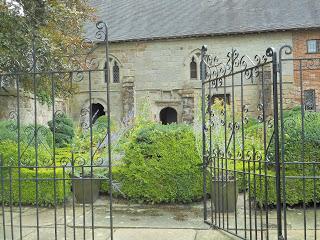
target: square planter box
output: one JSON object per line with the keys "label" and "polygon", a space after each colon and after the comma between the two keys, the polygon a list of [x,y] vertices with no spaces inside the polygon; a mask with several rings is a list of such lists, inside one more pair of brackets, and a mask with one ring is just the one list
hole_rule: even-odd
{"label": "square planter box", "polygon": [[235,212],[236,210],[238,195],[238,188],[236,182],[233,180],[223,180],[225,181],[219,180],[214,180],[213,178],[211,186],[211,198],[212,198],[216,213],[217,212]]}
{"label": "square planter box", "polygon": [[[99,195],[100,185],[100,180],[98,179],[82,178],[77,178],[72,180],[73,182],[73,189],[77,203],[89,203],[94,202],[98,199]],[[91,182],[92,180],[92,184],[91,186]]]}

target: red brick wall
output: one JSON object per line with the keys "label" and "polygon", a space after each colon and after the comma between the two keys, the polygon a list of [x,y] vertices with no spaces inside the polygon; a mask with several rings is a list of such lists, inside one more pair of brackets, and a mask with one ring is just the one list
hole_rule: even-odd
{"label": "red brick wall", "polygon": [[[316,39],[320,39],[320,28],[319,30],[305,31],[299,31],[293,32],[293,58],[319,58],[312,61],[308,60],[294,61],[294,100],[296,104],[300,104],[301,98],[301,78],[302,80],[302,89],[304,90],[311,89],[315,89],[316,95],[316,106],[318,111],[320,110],[320,54],[307,54],[307,40]],[[300,71],[300,63],[301,65],[302,71]]]}

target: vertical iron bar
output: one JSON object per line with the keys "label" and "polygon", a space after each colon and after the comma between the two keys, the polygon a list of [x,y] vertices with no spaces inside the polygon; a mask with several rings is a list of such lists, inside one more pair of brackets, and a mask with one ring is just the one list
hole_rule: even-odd
{"label": "vertical iron bar", "polygon": [[[223,81],[224,101],[223,105],[224,117],[224,153],[222,161],[222,176],[221,183],[222,181],[222,186],[224,186],[224,178],[223,174],[225,171],[225,178],[227,183],[228,175],[228,160],[227,137],[227,118],[226,99],[226,78],[224,75]],[[226,196],[224,199],[224,193],[222,192],[222,212],[223,226],[224,229],[225,225],[225,213],[224,208],[228,209],[228,201],[227,201],[226,202],[226,206],[224,206],[225,202],[225,198],[226,200],[228,199],[228,191],[226,191]],[[229,215],[227,211],[226,221],[227,229],[229,228]],[[233,57],[233,48],[232,50],[232,59]]]}
{"label": "vertical iron bar", "polygon": [[3,228],[3,232],[4,240],[6,240],[6,226],[5,221],[6,223],[5,214],[5,201],[4,197],[5,193],[4,186],[5,186],[4,181],[4,176],[3,172],[4,172],[3,156],[0,152],[0,164],[1,172],[0,170],[1,178],[1,191],[2,207],[1,205],[2,210],[2,214]]}
{"label": "vertical iron bar", "polygon": [[[236,135],[235,116],[235,91],[234,72],[234,56],[232,59],[232,83],[232,125],[233,139],[232,137],[233,143],[233,172],[235,184],[236,187],[237,185],[237,180],[236,161]],[[234,201],[235,209],[234,215],[235,219],[235,230],[236,234],[238,233],[237,216],[237,200],[235,197]],[[237,196],[236,192],[237,190],[238,189],[234,188],[234,196]]]}
{"label": "vertical iron bar", "polygon": [[254,191],[253,190],[254,194],[253,198],[254,206],[254,225],[255,239],[258,239],[257,230],[257,204],[256,197],[257,189],[256,185],[257,187],[256,169],[257,153],[255,148],[254,147],[253,154],[253,181],[254,187],[253,185]]}
{"label": "vertical iron bar", "polygon": [[57,196],[56,185],[56,151],[55,146],[56,136],[56,123],[55,104],[55,86],[54,75],[52,74],[50,76],[51,80],[51,84],[52,104],[52,124],[53,129],[52,134],[53,144],[52,148],[53,154],[54,180],[53,178],[54,190],[54,236],[55,240],[57,240],[57,201],[56,194]]}
{"label": "vertical iron bar", "polygon": [[81,166],[81,182],[82,188],[81,186],[82,194],[82,210],[83,212],[82,211],[83,217],[83,239],[86,239],[86,210],[85,196],[84,191],[84,171],[85,163],[84,161],[84,165]]}
{"label": "vertical iron bar", "polygon": [[18,195],[19,201],[19,226],[20,240],[22,240],[22,212],[21,193],[21,144],[20,119],[20,92],[19,87],[20,89],[20,76],[18,75],[16,79],[16,84],[17,90],[16,95],[17,93],[17,121],[18,147],[18,183],[19,187],[18,191],[19,191]]}
{"label": "vertical iron bar", "polygon": [[11,239],[14,240],[14,236],[13,221],[13,203],[12,199],[13,201],[12,188],[12,169],[10,166],[9,171],[9,187],[10,191],[9,195],[10,201],[9,199],[10,212],[10,216],[11,232]]}
{"label": "vertical iron bar", "polygon": [[72,218],[73,225],[72,223],[73,229],[73,240],[76,240],[75,220],[75,175],[74,177],[75,170],[75,166],[74,151],[71,151],[71,167],[72,167],[71,171],[71,175],[72,191]]}
{"label": "vertical iron bar", "polygon": [[[282,73],[283,75],[282,54],[282,50],[288,46],[284,46],[280,49],[279,62],[279,73],[280,89],[279,87],[280,93],[280,99],[279,97],[280,105],[280,113],[281,133],[281,149],[282,169],[282,182],[283,188],[282,186],[283,204],[283,224],[284,230],[283,228],[284,234],[284,239],[287,239],[287,219],[286,198],[286,170],[285,149],[285,128],[284,124],[283,107],[283,78]],[[292,61],[292,62],[294,66],[294,61]],[[291,49],[291,47],[288,48]]]}
{"label": "vertical iron bar", "polygon": [[316,185],[316,162],[313,162],[313,199],[314,207],[313,205],[314,219],[314,239],[316,240],[317,238],[317,199],[316,194],[317,194],[316,190],[317,192]]}
{"label": "vertical iron bar", "polygon": [[[269,238],[269,228],[268,209],[268,183],[267,170],[268,172],[267,163],[267,135],[266,116],[266,108],[267,104],[265,99],[264,88],[265,90],[264,73],[264,66],[262,66],[262,102],[263,106],[262,110],[263,110],[262,114],[263,118],[263,150],[264,154],[263,158],[264,166],[264,189],[265,193],[264,195],[265,201],[265,205],[266,219],[266,239],[268,240]],[[263,233],[263,224],[261,219],[261,230]],[[260,189],[262,190],[262,185],[260,185]]]}
{"label": "vertical iron bar", "polygon": [[201,62],[203,62],[202,67],[201,75],[202,87],[202,147],[203,167],[203,199],[204,217],[204,221],[208,220],[207,219],[207,190],[206,163],[206,137],[205,130],[206,132],[205,115],[205,110],[206,112],[205,106],[205,102],[206,98],[205,93],[205,83],[204,85],[205,78],[204,74],[205,70],[205,63],[204,59],[207,49],[208,48],[204,45],[201,50]]}
{"label": "vertical iron bar", "polygon": [[303,171],[303,179],[302,177],[303,185],[303,213],[304,233],[304,238],[305,240],[307,239],[306,230],[307,226],[306,219],[306,194],[305,169],[305,157],[304,153],[305,143],[305,131],[304,133],[305,125],[305,117],[304,100],[303,91],[304,91],[303,87],[302,70],[302,60],[299,60],[299,72],[300,90],[301,110],[301,147],[302,145],[301,152],[301,159]]}
{"label": "vertical iron bar", "polygon": [[276,175],[276,186],[277,208],[277,230],[278,240],[283,239],[282,231],[281,208],[281,168],[280,164],[279,145],[279,130],[278,107],[278,68],[277,66],[278,62],[277,53],[274,48],[269,48],[267,51],[267,56],[272,56],[273,86],[273,95],[274,117],[274,131],[275,153]]}
{"label": "vertical iron bar", "polygon": [[[250,240],[252,239],[252,212],[251,203],[252,197],[251,180],[251,163],[253,156],[253,155],[251,156],[247,156],[248,159],[246,160],[247,162],[248,167],[247,171],[248,177],[248,199],[249,217],[249,234]],[[253,70],[251,70],[251,74],[250,79],[252,83],[253,81]],[[252,155],[254,152],[253,150]]]}
{"label": "vertical iron bar", "polygon": [[64,214],[63,212],[64,218],[64,234],[65,240],[67,240],[67,227],[66,216],[67,218],[66,213],[66,178],[65,169],[65,165],[62,166],[63,172],[63,196],[64,196],[63,200],[63,204]]}
{"label": "vertical iron bar", "polygon": [[36,60],[36,56],[35,35],[35,30],[33,30],[32,50],[33,68],[33,75],[32,73],[33,79],[34,100],[34,134],[35,144],[34,142],[35,150],[35,158],[36,170],[35,168],[36,174],[36,222],[37,230],[36,228],[37,235],[37,239],[39,240],[40,239],[39,226],[39,200],[38,202],[39,194],[38,171],[38,129],[37,124],[38,126],[37,119],[37,93],[36,72],[36,68],[37,64]]}
{"label": "vertical iron bar", "polygon": [[91,224],[92,236],[92,240],[94,240],[95,237],[94,232],[94,215],[93,196],[93,163],[93,132],[92,128],[93,122],[93,115],[96,113],[93,113],[92,108],[92,86],[91,71],[90,69],[88,73],[89,81],[89,106],[90,106],[89,110],[89,114],[90,118],[89,117],[90,136],[90,178],[91,198]]}
{"label": "vertical iron bar", "polygon": [[[221,192],[222,189],[220,183],[220,175],[223,170],[222,171],[223,165],[223,161],[221,161],[221,150],[222,149],[218,148],[217,159],[217,176],[215,176],[215,184],[218,190],[217,191],[217,197],[215,197],[216,204],[215,207],[215,212],[217,212],[217,208],[219,208],[221,207],[220,203],[221,205],[220,197],[222,193]],[[220,229],[221,227],[221,211],[218,211],[219,225]],[[219,163],[222,162],[222,164]]]}
{"label": "vertical iron bar", "polygon": [[[72,220],[73,236],[73,240],[76,240],[76,236],[75,221],[76,210],[75,209],[75,180],[76,180],[74,175],[75,173],[75,159],[74,152],[71,148],[71,178],[72,196]],[[70,83],[70,87],[72,90],[73,76],[74,72],[70,72],[69,75]]]}
{"label": "vertical iron bar", "polygon": [[[213,185],[212,178],[213,171],[212,166],[212,88],[212,83],[210,80],[209,84],[208,105],[208,111],[207,111],[209,115],[209,154],[208,159],[210,163],[210,167],[209,165],[210,171],[209,170],[210,174],[209,180],[210,182],[210,196],[211,194],[210,201],[210,209],[211,223],[213,227],[213,204],[212,191],[214,187]],[[200,67],[202,68],[203,63],[202,61]]]}
{"label": "vertical iron bar", "polygon": [[242,143],[241,150],[241,158],[243,170],[243,182],[244,190],[243,194],[244,200],[244,231],[245,239],[247,236],[247,223],[246,212],[247,214],[246,205],[246,185],[247,187],[246,180],[246,173],[245,154],[245,148],[244,150],[245,145],[245,141],[244,124],[245,124],[244,119],[244,111],[246,111],[246,108],[244,104],[244,100],[243,83],[243,72],[241,72],[241,110],[242,108],[241,115],[241,145]]}
{"label": "vertical iron bar", "polygon": [[249,215],[249,234],[250,240],[252,239],[252,214],[251,201],[252,197],[251,182],[251,156],[248,156],[247,162],[248,166],[248,193]]}
{"label": "vertical iron bar", "polygon": [[111,148],[111,127],[110,123],[111,119],[110,113],[111,115],[110,102],[110,82],[109,61],[109,55],[108,34],[108,27],[106,26],[105,25],[106,29],[105,37],[106,51],[106,75],[107,95],[107,130],[108,150],[108,159],[109,189],[109,200],[110,220],[110,236],[111,240],[113,240],[113,196],[112,189],[113,191],[112,182],[112,169]]}

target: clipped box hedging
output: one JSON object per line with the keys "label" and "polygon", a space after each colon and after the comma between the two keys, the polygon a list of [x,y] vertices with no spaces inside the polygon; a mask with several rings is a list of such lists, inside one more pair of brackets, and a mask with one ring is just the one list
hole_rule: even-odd
{"label": "clipped box hedging", "polygon": [[[18,168],[11,168],[11,185],[10,182],[10,176],[9,169],[4,167],[2,171],[2,175],[4,180],[3,189],[2,188],[2,184],[0,184],[0,202],[3,199],[6,204],[11,203],[18,206],[19,201],[19,183],[21,185],[21,197],[20,202],[24,205],[36,205],[36,171],[33,169],[20,168],[20,177],[21,181],[19,182],[19,172]],[[51,167],[47,169],[38,169],[38,204],[41,206],[47,206],[54,205],[55,201],[54,188],[54,171]],[[56,180],[56,203],[61,204],[64,200],[70,193],[70,180]],[[63,179],[63,169],[56,169],[56,179]],[[65,176],[67,179],[68,175],[66,172]]]}
{"label": "clipped box hedging", "polygon": [[[285,191],[286,195],[286,205],[291,206],[302,204],[303,202],[307,203],[320,202],[320,180],[318,179],[307,178],[303,181],[303,172],[295,170],[287,170],[286,173]],[[256,199],[257,203],[261,206],[270,205],[276,205],[277,201],[276,194],[276,180],[274,171],[269,171],[267,179],[263,176],[261,179],[261,185],[260,182],[260,177],[256,176],[256,183],[254,187],[253,175],[251,177],[251,181],[250,183],[251,189],[255,194]],[[281,202],[284,203],[283,192],[283,183],[281,178]],[[313,175],[309,172],[305,172],[309,177]],[[267,199],[266,196],[266,188],[267,190]],[[304,188],[304,181],[305,183],[305,191]]]}

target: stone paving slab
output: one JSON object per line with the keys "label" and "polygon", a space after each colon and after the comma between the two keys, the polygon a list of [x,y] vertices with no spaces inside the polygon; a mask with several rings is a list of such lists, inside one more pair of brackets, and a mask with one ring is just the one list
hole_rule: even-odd
{"label": "stone paving slab", "polygon": [[196,238],[193,240],[233,240],[238,239],[228,234],[224,233],[221,231],[215,230],[211,230],[211,229],[209,230],[197,230]]}
{"label": "stone paving slab", "polygon": [[[124,240],[137,239],[141,240],[166,239],[179,240],[179,236],[184,236],[186,240],[193,236],[193,240],[209,240],[218,239],[224,240],[235,239],[232,235],[225,234],[221,231],[209,229],[211,227],[203,222],[203,209],[201,203],[178,205],[147,205],[131,204],[127,202],[114,203],[113,221],[115,232],[115,240]],[[39,239],[50,240],[55,238],[55,225],[57,228],[57,239],[92,239],[92,225],[95,227],[94,232],[96,240],[108,240],[110,233],[109,227],[110,221],[108,201],[106,198],[100,198],[93,206],[93,211],[91,205],[86,205],[76,204],[74,206],[69,202],[64,209],[62,205],[57,208],[57,221],[54,225],[54,208],[38,208],[39,218]],[[257,233],[253,229],[250,234],[250,228],[248,206],[246,213],[241,206],[241,201],[239,201],[240,205],[237,211],[237,222],[238,234],[244,237],[246,233],[247,238],[256,239],[266,239],[267,236],[265,219],[266,215],[264,211],[259,209],[251,208],[251,228],[257,227]],[[0,209],[0,239],[12,239],[12,232],[15,239],[19,239],[20,231],[20,212],[18,207],[4,207],[4,215]],[[304,213],[303,209],[296,208],[287,210],[288,239],[293,240],[297,240],[304,239],[304,232],[303,223]],[[28,240],[37,239],[37,233],[36,208],[31,206],[27,207],[23,206],[21,210],[22,216],[22,234],[23,238]],[[320,236],[320,211],[319,207],[315,213],[312,209],[305,209],[306,225],[306,239],[315,239],[315,235]],[[273,209],[269,209],[268,218],[269,240],[276,239],[276,211]],[[224,215],[225,219],[220,215],[220,222],[221,227],[228,227],[230,231],[235,232],[235,213]],[[5,219],[5,233],[3,227],[3,216]],[[210,210],[208,213],[209,221],[212,216]],[[92,210],[94,214],[94,225],[92,222]],[[245,215],[247,220],[246,226],[244,222]],[[315,218],[317,221],[315,226]],[[13,224],[11,228],[11,221]]]}
{"label": "stone paving slab", "polygon": [[117,229],[114,233],[114,240],[195,240],[196,234],[196,230],[190,229],[136,229]]}

